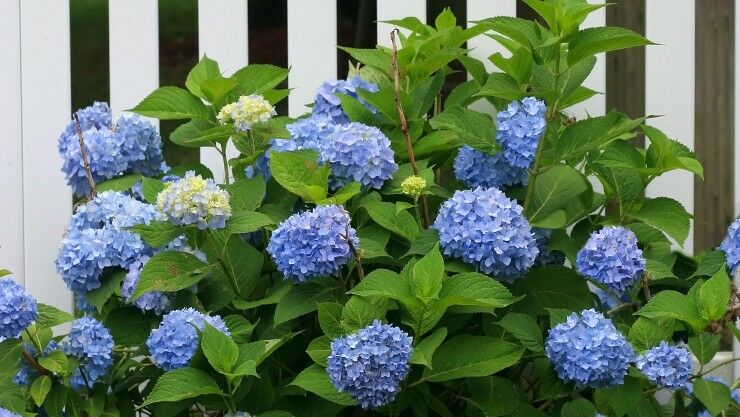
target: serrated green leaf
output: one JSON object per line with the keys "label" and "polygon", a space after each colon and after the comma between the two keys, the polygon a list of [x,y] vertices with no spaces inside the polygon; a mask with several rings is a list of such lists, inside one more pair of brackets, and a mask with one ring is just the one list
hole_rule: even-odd
{"label": "serrated green leaf", "polygon": [[55,373],[61,374],[63,375],[67,373],[69,365],[69,361],[64,353],[58,350],[54,350],[47,355],[43,355],[38,358],[39,365],[48,370]]}
{"label": "serrated green leaf", "polygon": [[274,224],[271,218],[266,215],[258,212],[250,211],[242,211],[240,212],[233,213],[226,223],[226,228],[230,233],[239,234],[254,232],[266,226]]}
{"label": "serrated green leaf", "polygon": [[34,402],[37,406],[41,406],[46,398],[52,386],[52,382],[51,378],[47,375],[42,375],[34,380],[30,388],[30,395]]}
{"label": "serrated green leaf", "polygon": [[706,408],[712,415],[717,416],[728,407],[731,401],[731,392],[729,387],[721,382],[711,381],[704,379],[698,379],[694,381],[693,390],[694,395]]}
{"label": "serrated green leaf", "polygon": [[542,331],[533,317],[527,314],[511,312],[504,316],[497,324],[513,335],[524,347],[534,352],[542,352],[544,344],[543,342]]}
{"label": "serrated green leaf", "polygon": [[659,198],[646,199],[636,213],[628,213],[631,217],[663,231],[675,240],[679,245],[683,245],[689,233],[691,216],[685,209],[682,204],[675,200],[665,197],[657,197]]}
{"label": "serrated green leaf", "polygon": [[569,44],[568,64],[572,65],[582,59],[600,53],[635,47],[649,45],[653,43],[642,36],[630,30],[619,27],[610,27],[597,27],[584,29],[578,32],[574,38]]}
{"label": "serrated green leaf", "polygon": [[696,335],[689,337],[688,345],[692,352],[702,366],[703,365],[708,363],[713,359],[717,352],[721,338],[721,334],[712,334],[705,332],[703,332]]}
{"label": "serrated green leaf", "polygon": [[173,371],[167,372],[159,378],[151,392],[146,398],[142,406],[163,402],[173,402],[185,399],[198,397],[204,395],[224,395],[216,383],[209,375],[202,371],[194,368],[182,368]]}
{"label": "serrated green leaf", "polygon": [[37,308],[38,310],[38,316],[36,320],[36,326],[40,329],[54,327],[58,325],[70,322],[74,320],[74,316],[66,312],[60,310],[55,307],[45,304],[39,303]]}
{"label": "serrated green leaf", "polygon": [[129,229],[140,236],[151,247],[158,248],[166,245],[176,238],[184,234],[188,227],[184,226],[176,226],[166,221],[152,221],[148,224],[141,224],[132,226]]}
{"label": "serrated green leaf", "polygon": [[639,310],[635,314],[645,317],[652,318],[671,318],[685,322],[695,330],[700,332],[709,323],[700,316],[697,305],[691,297],[672,290],[666,290],[655,294],[651,300]]}
{"label": "serrated green leaf", "polygon": [[175,251],[164,251],[156,254],[144,264],[136,287],[130,298],[131,303],[144,294],[151,291],[172,292],[187,288],[197,283],[209,274],[214,267],[206,264],[194,255],[185,252]]}
{"label": "serrated green leaf", "polygon": [[410,363],[415,364],[422,365],[430,369],[432,365],[432,359],[437,349],[443,342],[447,335],[447,328],[439,328],[422,340],[414,347]]}
{"label": "serrated green leaf", "polygon": [[326,371],[317,365],[312,365],[305,369],[295,378],[291,384],[313,393],[331,402],[342,405],[349,406],[357,404],[348,394],[338,391],[332,384]]}
{"label": "serrated green leaf", "polygon": [[120,287],[126,275],[126,271],[118,270],[104,275],[103,279],[101,279],[101,286],[91,291],[84,295],[87,301],[96,308],[98,312],[102,311],[104,305],[110,297],[116,293],[116,291],[120,291]]}
{"label": "serrated green leaf", "polygon": [[387,307],[384,299],[369,299],[359,296],[353,296],[345,303],[341,317],[341,322],[343,333],[352,333],[371,324],[376,320],[382,320],[385,315]]}
{"label": "serrated green leaf", "polygon": [[230,204],[233,212],[248,211],[255,211],[260,207],[264,199],[266,192],[266,188],[265,181],[260,177],[237,180],[233,183],[226,186],[226,190],[230,193]]}
{"label": "serrated green leaf", "polygon": [[327,359],[331,352],[331,344],[332,340],[328,335],[323,335],[311,341],[306,349],[306,352],[312,359],[315,362],[319,365],[325,367],[327,366]]}
{"label": "serrated green leaf", "polygon": [[444,265],[444,261],[438,247],[435,247],[419,260],[412,268],[412,293],[424,302],[427,302],[433,299],[437,299],[442,288],[442,283],[445,276]]}
{"label": "serrated green leaf", "polygon": [[699,289],[699,303],[701,316],[705,319],[711,321],[718,320],[724,317],[727,311],[730,300],[732,283],[728,276],[725,268],[721,268],[708,280],[703,283]]}
{"label": "serrated green leaf", "polygon": [[641,385],[639,380],[630,376],[626,376],[623,384],[610,388],[600,390],[606,402],[614,411],[616,415],[615,417],[622,417],[635,406],[636,403],[641,399],[642,393]]}
{"label": "serrated green leaf", "polygon": [[217,62],[204,55],[198,63],[191,69],[186,78],[185,85],[190,92],[199,97],[205,99],[207,98],[203,92],[202,92],[200,87],[203,82],[207,80],[216,78],[220,76],[220,70]]}
{"label": "serrated green leaf", "polygon": [[338,282],[331,278],[325,278],[308,282],[293,286],[289,292],[278,302],[275,312],[274,321],[275,326],[293,319],[317,310],[317,304],[323,302],[335,301],[335,294],[338,289]]}
{"label": "serrated green leaf", "polygon": [[431,369],[427,368],[422,375],[421,381],[439,382],[462,378],[485,376],[495,373],[516,363],[523,353],[521,348],[513,344],[501,341],[492,337],[482,336],[460,335],[442,344],[433,356]]}
{"label": "serrated green leaf", "polygon": [[97,192],[102,192],[110,190],[113,191],[125,191],[129,190],[137,183],[141,180],[141,174],[129,174],[97,183],[95,188]]}
{"label": "serrated green leaf", "polygon": [[144,116],[156,118],[162,120],[193,119],[210,120],[212,116],[212,112],[206,107],[200,99],[186,90],[177,87],[167,86],[158,88],[151,93],[132,109],[128,110]]}
{"label": "serrated green leaf", "polygon": [[397,211],[395,205],[391,203],[378,201],[371,201],[363,204],[369,215],[377,224],[390,231],[404,238],[410,242],[413,241],[419,232],[419,225],[411,214],[406,211]]}
{"label": "serrated green leaf", "polygon": [[158,322],[158,318],[153,314],[144,314],[139,309],[132,307],[127,308],[117,308],[111,311],[105,318],[104,322],[106,326],[110,331],[113,338],[118,345],[129,346],[142,346],[146,341],[153,325]]}
{"label": "serrated green leaf", "polygon": [[300,150],[289,152],[270,152],[270,167],[273,178],[287,190],[299,196],[305,201],[310,203],[325,199],[328,191],[328,180],[330,173],[330,166],[327,164],[319,166],[317,162],[318,158],[318,152],[311,150]]}
{"label": "serrated green leaf", "polygon": [[637,352],[644,351],[656,346],[663,340],[670,340],[673,333],[673,323],[674,319],[670,318],[659,318],[653,319],[645,317],[638,317],[631,327],[628,335],[628,339]]}
{"label": "serrated green leaf", "polygon": [[445,129],[451,131],[457,135],[460,141],[487,154],[495,154],[499,149],[498,143],[494,140],[495,132],[494,124],[491,116],[458,106],[454,106],[445,109],[443,112],[435,116],[429,121],[431,126],[435,129]]}
{"label": "serrated green leaf", "polygon": [[513,306],[514,311],[530,314],[545,315],[547,309],[557,308],[572,311],[581,311],[592,306],[593,299],[585,280],[574,271],[568,268],[556,266],[548,266],[532,269],[525,275],[516,279],[511,288],[513,295],[525,297]]}
{"label": "serrated green leaf", "polygon": [[343,335],[344,333],[341,322],[342,312],[343,307],[340,303],[327,302],[327,303],[318,303],[318,318],[320,326],[325,335],[332,337],[337,337]]}
{"label": "serrated green leaf", "polygon": [[201,337],[201,348],[206,358],[213,368],[220,373],[225,374],[230,374],[236,364],[239,354],[238,347],[231,337],[226,335],[209,324],[207,322]]}
{"label": "serrated green leaf", "polygon": [[164,189],[164,185],[161,181],[154,179],[146,177],[142,177],[142,193],[146,201],[151,204],[155,204],[157,199],[157,195]]}
{"label": "serrated green leaf", "polygon": [[481,307],[490,312],[494,308],[498,308],[505,307],[513,303],[516,299],[507,288],[498,282],[487,276],[476,272],[458,274],[444,280],[439,296],[442,305],[447,306],[474,306]]}
{"label": "serrated green leaf", "polygon": [[581,173],[567,165],[554,165],[535,179],[531,203],[527,215],[531,222],[535,222],[543,220],[549,216],[554,212],[563,208],[569,204],[581,194],[585,192],[589,189],[589,185]]}

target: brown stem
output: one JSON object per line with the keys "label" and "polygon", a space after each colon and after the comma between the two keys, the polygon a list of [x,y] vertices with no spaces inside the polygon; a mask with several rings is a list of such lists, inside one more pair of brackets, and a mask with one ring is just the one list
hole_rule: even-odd
{"label": "brown stem", "polygon": [[652,297],[651,292],[649,286],[649,280],[648,273],[645,273],[643,277],[643,287],[646,299],[646,301],[650,301]]}
{"label": "brown stem", "polygon": [[[400,87],[400,72],[397,58],[398,54],[396,42],[396,34],[399,29],[394,29],[390,34],[392,46],[392,57],[391,61],[393,73],[394,99],[397,111],[399,115],[400,127],[404,137],[405,145],[408,156],[414,175],[418,176],[419,172],[409,132],[408,122],[405,115],[401,102]],[[428,206],[426,196],[422,194],[421,199],[421,204],[424,217],[424,227],[426,228],[430,225],[430,220]]]}
{"label": "brown stem", "polygon": [[24,349],[22,351],[22,355],[28,364],[41,375],[47,375],[50,373],[46,369],[41,366],[40,365],[31,354]]}
{"label": "brown stem", "polygon": [[76,124],[77,134],[81,152],[81,155],[85,170],[88,183],[91,190],[91,196],[94,197],[97,195],[96,185],[93,177],[89,162],[88,161],[84,143],[84,140],[79,119],[76,113],[72,114]]}
{"label": "brown stem", "polygon": [[356,248],[352,240],[349,236],[349,232],[345,233],[347,234],[341,236],[346,240],[346,241],[352,254],[356,261],[356,265],[359,279],[361,282],[365,276],[362,261],[362,256],[360,252]]}

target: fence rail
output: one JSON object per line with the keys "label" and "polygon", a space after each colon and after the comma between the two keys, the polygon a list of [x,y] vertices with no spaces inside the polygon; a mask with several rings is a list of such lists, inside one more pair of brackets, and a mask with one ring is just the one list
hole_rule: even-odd
{"label": "fence rail", "polygon": [[[586,85],[606,94],[598,95],[571,111],[576,117],[604,114],[608,103],[632,103],[628,112],[665,115],[648,121],[693,149],[698,144],[701,161],[723,161],[720,167],[708,166],[706,186],[685,173],[671,173],[650,186],[648,195],[668,195],[700,214],[685,249],[689,252],[717,244],[723,228],[740,209],[740,170],[735,170],[731,162],[740,160],[740,141],[734,140],[734,126],[740,117],[734,105],[740,92],[734,80],[740,66],[733,47],[740,42],[734,21],[740,17],[733,1],[649,0],[622,0],[617,11],[603,9],[591,15],[585,25],[627,24],[661,45],[650,47],[629,59],[608,61],[602,55]],[[71,310],[71,299],[53,267],[61,236],[71,213],[71,195],[63,180],[55,144],[71,113],[69,1],[29,0],[0,0],[0,45],[7,60],[0,68],[0,94],[5,102],[0,108],[0,123],[3,127],[1,161],[4,185],[0,222],[0,266],[11,269],[40,301]],[[158,2],[153,0],[109,0],[110,104],[116,114],[132,106],[159,85]],[[323,80],[337,76],[337,29],[325,22],[336,22],[338,0],[287,0],[287,43],[290,89],[289,112],[293,117],[305,112],[314,90]],[[200,0],[198,10],[199,53],[214,57],[228,74],[248,63],[248,0]],[[467,0],[465,21],[475,21],[489,16],[527,14],[515,0]],[[427,0],[377,0],[377,20],[382,21],[414,14],[423,20],[427,15]],[[501,49],[489,39],[481,35],[467,43],[473,55],[483,60]],[[200,159],[218,175],[223,175],[219,156],[205,149]],[[380,22],[376,27],[378,43],[388,45],[391,26]],[[706,55],[723,53],[724,57]]]}

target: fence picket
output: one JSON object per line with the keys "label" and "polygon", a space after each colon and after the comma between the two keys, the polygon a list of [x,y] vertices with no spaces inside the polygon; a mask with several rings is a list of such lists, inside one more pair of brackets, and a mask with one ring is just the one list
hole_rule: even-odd
{"label": "fence picket", "polygon": [[[316,88],[324,81],[336,77],[337,65],[337,30],[336,26],[337,16],[337,0],[315,0],[310,2],[302,0],[288,0],[288,63],[291,69],[289,77],[289,86],[292,90],[289,99],[289,115],[294,118],[308,111],[307,104],[312,102]],[[329,22],[329,24],[319,24],[315,18],[320,16],[321,22]]]}
{"label": "fence picket", "polygon": [[[200,57],[206,55],[219,62],[220,68],[224,76],[228,76],[248,63],[248,0],[224,0],[217,2],[199,0],[198,4],[199,48]],[[201,148],[200,155],[200,162],[209,167],[218,181],[224,181],[224,171],[221,154],[213,148]],[[238,156],[238,152],[230,142],[226,152],[229,158]]]}
{"label": "fence picket", "polygon": [[[597,54],[597,61],[592,71],[586,79],[583,85],[599,93],[583,102],[571,107],[569,111],[573,113],[578,119],[582,119],[588,116],[597,116],[605,114],[606,106],[605,94],[606,90],[606,58],[604,53]],[[606,11],[604,7],[589,14],[581,26],[581,28],[604,26],[606,23]],[[604,0],[590,1],[590,3],[604,3]]]}
{"label": "fence picket", "polygon": [[57,277],[54,263],[59,247],[59,243],[71,214],[71,195],[59,168],[61,163],[57,151],[57,139],[60,132],[70,119],[71,110],[69,1],[51,2],[43,0],[21,0],[20,5],[20,22],[22,113],[24,236],[25,266],[24,270],[26,287],[39,301],[67,310],[71,310],[71,298],[62,280]]}
{"label": "fence picket", "polygon": [[400,19],[409,16],[417,16],[422,22],[426,22],[426,0],[406,0],[402,1],[392,0],[377,0],[377,44],[389,47],[391,46],[390,33],[394,26],[386,23],[381,22],[394,19]]}
{"label": "fence picket", "polygon": [[[659,45],[646,47],[646,114],[665,116],[650,119],[648,123],[662,130],[670,137],[680,141],[690,149],[694,148],[694,70],[695,2],[687,0],[651,0],[646,2],[646,37]],[[683,204],[689,212],[693,212],[694,204],[693,200],[694,186],[693,174],[681,171],[673,171],[662,176],[651,183],[646,194],[651,197],[660,196],[667,196],[675,199]],[[683,249],[688,253],[693,253],[693,227]]]}

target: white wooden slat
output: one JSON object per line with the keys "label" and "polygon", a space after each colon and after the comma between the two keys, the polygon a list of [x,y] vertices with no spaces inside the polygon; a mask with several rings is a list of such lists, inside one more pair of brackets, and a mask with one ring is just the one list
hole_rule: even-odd
{"label": "white wooden slat", "polygon": [[389,47],[391,46],[390,33],[395,26],[381,22],[396,19],[401,19],[408,16],[414,16],[419,18],[422,22],[426,22],[426,0],[405,0],[401,1],[395,0],[377,0],[377,44]]}
{"label": "white wooden slat", "polygon": [[109,46],[110,68],[110,104],[114,114],[114,120],[124,110],[132,108],[150,93],[159,86],[159,52],[158,29],[158,3],[150,0],[109,0]]}
{"label": "white wooden slat", "polygon": [[[597,116],[605,114],[606,100],[605,102],[606,79],[606,66],[605,53],[597,54],[597,61],[592,71],[585,81],[583,85],[600,93],[583,102],[571,107],[569,110],[579,120],[589,116]],[[589,14],[580,29],[594,27],[605,26],[606,22],[606,8],[602,8]],[[588,3],[597,4],[604,4],[604,0],[592,0]]]}
{"label": "white wooden slat", "polygon": [[304,105],[312,103],[315,91],[324,80],[337,78],[337,30],[336,26],[337,16],[337,0],[288,0],[287,18],[288,22],[288,63],[291,69],[289,77],[289,86],[292,90],[289,100],[289,114],[293,117],[306,113],[309,109]]}
{"label": "white wooden slat", "polygon": [[[210,0],[198,0],[199,51],[200,58],[204,55],[217,61],[224,76],[228,76],[248,64],[248,0],[221,0],[217,2]],[[213,148],[201,148],[200,161],[212,170],[216,179],[224,180],[224,170],[221,154]],[[227,158],[238,156],[238,152],[230,141],[227,151]]]}
{"label": "white wooden slat", "polygon": [[[734,37],[736,52],[734,55],[734,74],[735,78],[734,89],[734,131],[735,135],[734,150],[734,161],[735,165],[734,174],[734,199],[735,197],[734,211],[736,217],[740,216],[740,166],[737,165],[740,160],[740,53],[737,52],[740,45],[740,7],[735,6],[735,32]],[[734,357],[740,357],[740,342],[735,338],[733,344]],[[740,362],[733,363],[734,375],[733,380],[740,378]],[[740,274],[736,274],[734,278],[735,284],[740,289]],[[740,324],[740,319],[736,324]]]}
{"label": "white wooden slat", "polygon": [[24,279],[23,192],[23,174],[21,109],[20,18],[20,0],[0,1],[0,45],[7,63],[0,67],[0,97],[3,97],[4,105],[0,107],[0,122],[4,132],[0,140],[0,171],[4,176],[3,186],[4,202],[0,210],[0,269],[8,269],[14,273],[13,278],[22,283]]}
{"label": "white wooden slat", "polygon": [[22,0],[20,4],[22,91],[23,169],[25,279],[26,286],[40,302],[50,304],[65,310],[71,311],[71,297],[63,282],[56,274],[54,262],[64,230],[71,214],[71,194],[60,169],[61,162],[57,153],[57,138],[70,119],[71,111],[69,1]]}
{"label": "white wooden slat", "polygon": [[[500,0],[493,2],[486,0],[467,0],[467,27],[473,26],[473,22],[481,20],[486,18],[498,16],[516,16],[516,0]],[[488,58],[492,55],[498,52],[508,56],[510,55],[506,49],[497,42],[489,37],[484,35],[479,35],[467,41],[467,46],[470,51],[468,55],[483,62],[488,72],[494,71],[496,67]],[[486,99],[481,99],[470,105],[470,108],[482,112],[491,113],[496,112],[494,108]],[[472,77],[468,75],[469,80]]]}
{"label": "white wooden slat", "polygon": [[[691,0],[651,0],[646,2],[646,37],[659,45],[646,47],[646,114],[661,115],[665,116],[650,119],[648,123],[662,130],[670,137],[678,140],[691,149],[694,144],[694,88],[695,2]],[[689,212],[693,212],[694,204],[693,198],[694,188],[693,174],[687,172],[676,171],[665,174],[651,183],[646,192],[649,197],[662,196],[671,197],[682,203]],[[688,253],[693,253],[693,227],[683,249]]]}

